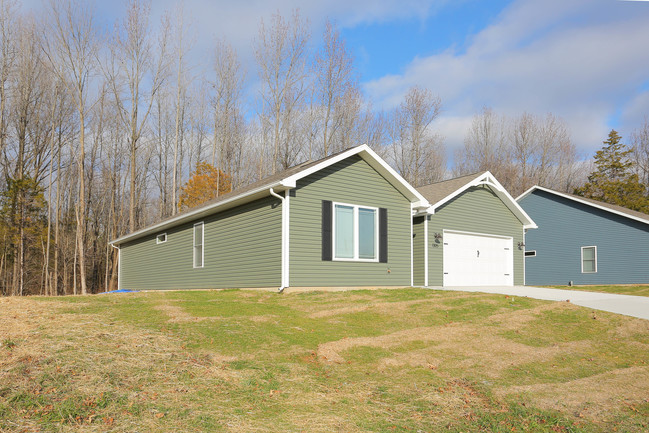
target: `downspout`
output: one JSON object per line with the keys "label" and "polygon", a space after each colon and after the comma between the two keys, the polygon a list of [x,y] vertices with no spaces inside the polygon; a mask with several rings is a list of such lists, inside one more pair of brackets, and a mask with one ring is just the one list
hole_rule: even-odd
{"label": "downspout", "polygon": [[410,205],[411,209],[410,236],[410,272],[410,286],[413,287],[414,285],[414,266],[413,243],[413,231],[414,217],[414,213],[413,204],[411,203]]}
{"label": "downspout", "polygon": [[428,214],[424,214],[424,218],[424,263],[425,261],[424,268],[424,285],[428,288],[429,282],[429,244],[428,221]]}
{"label": "downspout", "polygon": [[288,193],[285,197],[276,193],[271,187],[268,192],[273,196],[281,200],[282,204],[282,211],[281,250],[281,285],[277,291],[281,294],[285,288],[288,287],[288,246],[289,248],[288,239]]}
{"label": "downspout", "polygon": [[110,246],[118,250],[118,290],[121,290],[122,287],[121,282],[121,248],[117,246],[116,246],[112,243],[110,243]]}

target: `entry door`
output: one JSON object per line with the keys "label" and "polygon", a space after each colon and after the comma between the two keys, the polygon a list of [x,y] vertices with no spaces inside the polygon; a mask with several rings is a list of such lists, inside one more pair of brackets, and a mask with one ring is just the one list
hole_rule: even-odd
{"label": "entry door", "polygon": [[497,286],[502,285],[513,286],[513,239],[488,235],[451,232],[443,232],[443,252],[444,286]]}

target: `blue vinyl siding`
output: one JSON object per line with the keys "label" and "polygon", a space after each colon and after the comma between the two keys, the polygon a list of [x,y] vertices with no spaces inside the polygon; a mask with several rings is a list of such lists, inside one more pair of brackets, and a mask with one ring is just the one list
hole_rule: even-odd
{"label": "blue vinyl siding", "polygon": [[[536,250],[536,256],[525,258],[526,278],[526,285],[564,285],[571,281],[576,285],[604,284],[649,283],[649,225],[542,191],[537,190],[520,200],[519,204],[538,225],[539,229],[527,231],[526,240],[526,250]],[[597,246],[597,273],[581,273],[581,250],[582,246]]]}

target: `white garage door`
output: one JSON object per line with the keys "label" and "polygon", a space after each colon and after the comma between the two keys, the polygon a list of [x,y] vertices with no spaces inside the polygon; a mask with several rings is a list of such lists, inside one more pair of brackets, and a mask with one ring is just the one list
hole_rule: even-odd
{"label": "white garage door", "polygon": [[513,238],[509,238],[471,233],[443,232],[443,267],[444,273],[443,280],[444,286],[484,286],[513,285]]}

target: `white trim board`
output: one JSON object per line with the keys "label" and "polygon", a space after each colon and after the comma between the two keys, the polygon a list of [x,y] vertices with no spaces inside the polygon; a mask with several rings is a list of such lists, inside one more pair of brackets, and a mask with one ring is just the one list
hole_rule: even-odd
{"label": "white trim board", "polygon": [[579,198],[568,194],[563,193],[547,188],[535,185],[520,195],[515,201],[519,201],[527,196],[536,190],[539,190],[545,192],[580,203],[589,206],[621,216],[637,221],[647,224],[649,224],[649,220],[645,219],[620,211],[613,209],[585,200]]}
{"label": "white trim board", "polygon": [[[580,250],[581,272],[583,274],[593,274],[598,272],[598,249],[596,245],[589,245],[587,246],[581,246]],[[592,249],[590,248],[594,249],[594,271],[584,271],[584,266],[583,268],[584,260],[584,249]]]}
{"label": "white trim board", "polygon": [[[371,206],[353,204],[337,202],[332,202],[332,261],[370,262],[379,262],[379,208]],[[340,258],[336,257],[336,206],[352,207],[353,211],[353,250],[354,258]],[[360,258],[360,239],[359,216],[359,212],[361,208],[363,209],[372,210],[374,213],[374,258],[370,259]]]}
{"label": "white trim board", "polygon": [[[205,254],[205,241],[204,243],[205,235],[205,225],[203,220],[194,224],[192,229],[193,231],[192,257],[193,264],[193,268],[196,269],[204,268],[205,266],[204,258]],[[196,243],[196,227],[200,225],[201,227],[201,245],[200,243],[201,251],[201,262],[200,266],[196,266],[196,257],[195,250],[197,246]]]}

